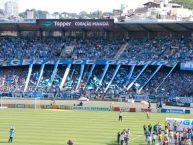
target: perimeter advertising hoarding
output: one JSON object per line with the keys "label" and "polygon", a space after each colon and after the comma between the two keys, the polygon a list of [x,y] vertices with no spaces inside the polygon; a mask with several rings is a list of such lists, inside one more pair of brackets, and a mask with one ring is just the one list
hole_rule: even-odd
{"label": "perimeter advertising hoarding", "polygon": [[72,110],[83,110],[96,111],[109,111],[109,108],[99,107],[85,107],[75,106],[71,107],[71,106],[67,109]]}
{"label": "perimeter advertising hoarding", "polygon": [[92,28],[90,29],[98,28],[96,29],[105,28],[109,28],[113,26],[114,22],[114,20],[112,19],[104,20],[106,19],[38,19],[36,22],[38,26],[39,25],[40,28],[53,29],[63,29],[74,28],[72,29],[78,28],[82,28],[87,29]]}
{"label": "perimeter advertising hoarding", "polygon": [[171,109],[161,108],[161,113],[166,113],[179,114],[190,114],[190,110],[182,109]]}
{"label": "perimeter advertising hoarding", "polygon": [[186,107],[190,107],[190,103],[186,103],[172,102],[166,102],[166,105],[169,106],[173,106]]}
{"label": "perimeter advertising hoarding", "polygon": [[178,126],[177,130],[180,131],[184,129],[182,128],[192,128],[193,126],[193,119],[189,119],[175,118],[166,118],[166,122],[167,120],[168,122],[171,126],[173,130],[173,123],[176,121],[178,125]]}

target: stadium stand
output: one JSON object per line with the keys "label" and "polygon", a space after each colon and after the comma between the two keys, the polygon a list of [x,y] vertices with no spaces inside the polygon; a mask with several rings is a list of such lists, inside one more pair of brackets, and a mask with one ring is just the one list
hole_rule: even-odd
{"label": "stadium stand", "polygon": [[[3,95],[35,97],[38,96],[43,97],[77,98],[83,95],[93,99],[99,98],[104,99],[124,98],[125,99],[137,95],[154,96],[151,98],[159,97],[184,96],[193,96],[193,76],[192,71],[182,70],[180,66],[182,62],[192,62],[193,58],[193,43],[191,35],[178,32],[180,33],[177,35],[158,36],[149,38],[146,35],[138,37],[138,33],[125,37],[117,38],[115,34],[106,38],[98,36],[90,37],[67,36],[59,37],[35,37],[13,36],[0,36],[0,55],[1,59],[7,61],[16,59],[23,60],[32,60],[34,61],[39,59],[46,60],[54,60],[53,64],[45,63],[41,63],[35,64],[31,63],[23,65],[2,65],[0,72],[0,90]],[[61,63],[59,59],[68,59],[67,61],[76,60],[74,61],[92,60],[99,61],[99,64],[91,63],[82,64],[80,63]],[[100,60],[115,60],[114,59],[122,61],[122,60],[126,60],[130,62],[129,65],[116,63],[109,64],[105,61],[101,65]],[[165,62],[163,64],[158,62]]]}

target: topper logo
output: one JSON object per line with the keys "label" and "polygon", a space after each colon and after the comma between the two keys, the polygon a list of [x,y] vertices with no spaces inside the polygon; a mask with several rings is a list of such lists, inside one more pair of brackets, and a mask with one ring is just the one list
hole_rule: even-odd
{"label": "topper logo", "polygon": [[44,21],[46,22],[42,22],[42,26],[47,27],[51,27],[52,26],[52,22],[50,21]]}

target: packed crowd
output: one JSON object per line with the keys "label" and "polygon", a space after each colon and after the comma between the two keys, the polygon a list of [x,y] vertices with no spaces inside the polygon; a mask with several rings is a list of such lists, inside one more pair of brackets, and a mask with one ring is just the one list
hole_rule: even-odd
{"label": "packed crowd", "polygon": [[192,60],[193,58],[193,43],[192,39],[185,37],[181,36],[183,37],[178,37],[174,38],[170,37],[166,37],[162,38],[160,37],[149,40],[145,39],[132,39],[128,41],[128,46],[127,48],[121,56],[121,58],[126,58],[130,60],[138,60],[142,61],[153,60],[164,60],[181,61],[185,61]]}
{"label": "packed crowd", "polygon": [[[52,38],[41,39],[37,38],[28,38],[10,37],[0,37],[0,57],[6,59],[15,59],[13,58],[19,59],[23,58],[24,59],[43,58],[49,58],[58,57],[60,56],[60,52],[64,42],[63,43],[62,39]],[[69,40],[65,40],[67,41]],[[65,42],[67,43],[69,42]]]}
{"label": "packed crowd", "polygon": [[[80,65],[73,65],[69,73],[65,83],[62,89],[59,88],[64,74],[66,66],[59,66],[56,75],[52,81],[51,78],[54,68],[54,66],[45,65],[43,74],[38,84],[39,75],[40,75],[41,66],[35,66],[33,67],[28,86],[26,92],[39,92],[55,94],[56,97],[62,97],[66,98],[71,97],[79,97],[82,95],[89,97],[90,99],[98,97],[107,98],[116,98],[121,97],[125,98],[129,96],[133,97],[134,96],[139,94],[146,95],[151,95],[164,97],[183,96],[192,96],[193,94],[192,89],[193,91],[193,76],[191,72],[181,71],[177,68],[175,69],[157,90],[156,89],[160,84],[163,79],[167,75],[170,70],[163,67],[144,87],[144,85],[153,73],[157,67],[154,66],[150,66],[143,72],[130,89],[126,89],[129,84],[134,80],[142,68],[140,66],[135,68],[131,78],[128,78],[129,73],[131,68],[130,66],[121,66],[113,80],[111,80],[115,72],[116,66],[110,66],[102,81],[101,79],[105,65],[104,67],[98,66],[94,69],[92,74],[90,78],[88,78],[89,73],[92,66],[90,65],[86,66],[81,79],[80,84],[81,85],[77,86],[80,73]],[[5,67],[0,69],[0,92],[23,92],[26,83],[26,79],[28,74],[28,67]],[[106,89],[110,81],[112,82],[108,89]],[[142,86],[143,88],[139,91]]]}
{"label": "packed crowd", "polygon": [[161,127],[160,123],[159,122],[153,126],[150,123],[148,126],[144,125],[143,127],[145,138],[147,145],[154,145],[157,143],[159,143],[159,145],[167,145],[171,144],[180,145],[192,145],[193,141],[193,128],[183,128],[182,130],[178,129],[179,125],[179,122],[175,121],[172,124],[167,121],[165,121],[165,128]]}
{"label": "packed crowd", "polygon": [[0,57],[6,59],[11,59],[15,58],[19,59],[21,58],[26,59],[30,59],[37,58],[35,59],[44,58],[52,59],[55,58],[70,58],[68,57],[75,59],[83,58],[90,59],[109,58],[113,58],[119,49],[121,45],[122,44],[120,40],[109,40],[100,38],[96,39],[90,38],[85,39],[77,38],[66,37],[64,38],[32,38],[26,37],[28,38],[21,37],[23,38],[17,37],[0,37]]}
{"label": "packed crowd", "polygon": [[167,37],[161,38],[161,37],[148,40],[146,39],[136,39],[122,40],[112,39],[112,40],[100,38],[74,38],[70,37],[58,38],[43,38],[17,37],[0,37],[0,57],[6,59],[21,58],[25,59],[36,58],[36,59],[41,58],[46,58],[50,59],[57,58],[62,58],[85,59],[105,59],[114,58],[121,47],[124,43],[128,43],[128,47],[124,50],[120,57],[125,59],[132,60],[146,61],[151,60],[165,60],[184,61],[188,60],[188,61],[193,59],[193,42],[191,38],[180,36],[182,37]]}

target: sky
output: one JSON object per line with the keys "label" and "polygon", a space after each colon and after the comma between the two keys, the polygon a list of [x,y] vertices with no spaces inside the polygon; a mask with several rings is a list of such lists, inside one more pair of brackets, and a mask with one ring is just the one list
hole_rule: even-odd
{"label": "sky", "polygon": [[[120,5],[123,4],[127,4],[129,9],[132,8],[134,8],[133,9],[137,7],[142,6],[142,4],[151,0],[14,0],[12,1],[17,1],[19,5],[19,12],[22,12],[26,10],[27,9],[31,9],[35,8],[36,9],[49,11],[50,13],[57,12],[77,12],[75,13],[82,11],[92,12],[97,10],[108,11],[113,11],[111,10],[120,8]],[[4,3],[9,0],[0,0],[0,8],[2,8],[4,7]]]}

